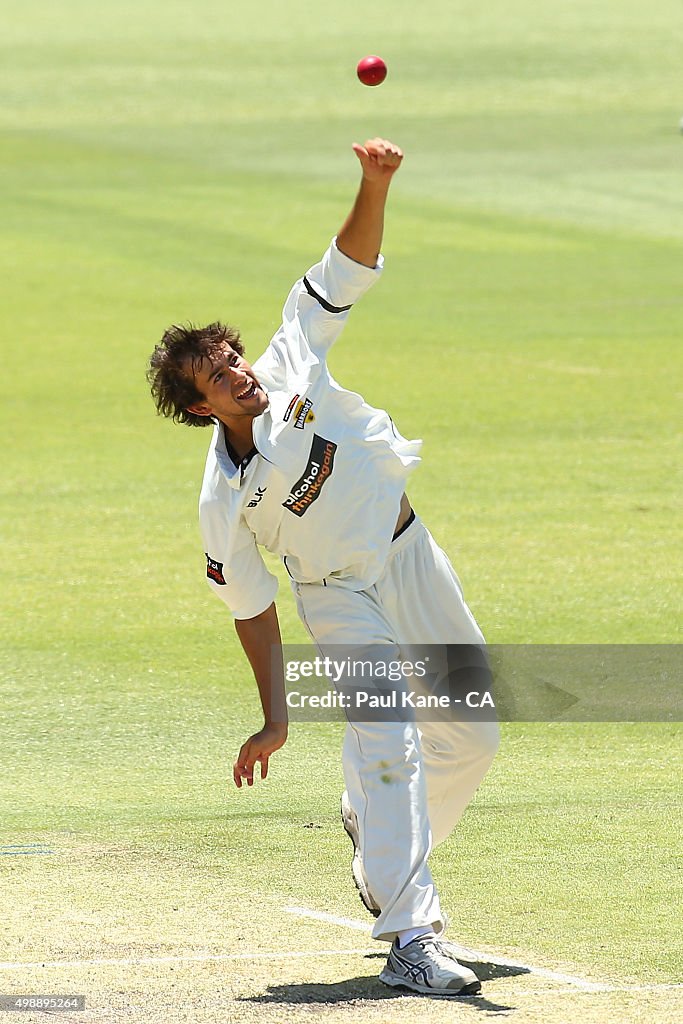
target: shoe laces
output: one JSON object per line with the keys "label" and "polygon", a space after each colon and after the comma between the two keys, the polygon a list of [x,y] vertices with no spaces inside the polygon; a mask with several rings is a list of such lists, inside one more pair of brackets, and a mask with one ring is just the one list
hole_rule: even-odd
{"label": "shoe laces", "polygon": [[449,972],[453,972],[453,966],[455,958],[447,953],[443,948],[437,938],[421,936],[415,940],[420,946],[424,952],[429,954],[431,958],[438,967]]}

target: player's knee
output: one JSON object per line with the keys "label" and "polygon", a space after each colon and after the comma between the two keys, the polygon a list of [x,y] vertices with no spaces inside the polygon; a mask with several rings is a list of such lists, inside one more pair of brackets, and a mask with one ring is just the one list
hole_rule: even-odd
{"label": "player's knee", "polygon": [[414,773],[415,767],[414,759],[401,757],[383,759],[370,765],[366,774],[366,785],[380,791],[384,786],[408,785]]}
{"label": "player's knee", "polygon": [[430,760],[446,763],[450,762],[455,766],[476,762],[488,766],[493,760],[499,748],[500,742],[500,730],[497,722],[482,722],[471,725],[465,732],[455,723],[452,728],[441,730],[437,736],[423,737],[423,750]]}

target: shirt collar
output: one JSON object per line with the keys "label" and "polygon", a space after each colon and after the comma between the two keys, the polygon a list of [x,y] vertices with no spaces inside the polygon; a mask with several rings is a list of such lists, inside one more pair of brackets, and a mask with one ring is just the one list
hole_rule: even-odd
{"label": "shirt collar", "polygon": [[227,440],[223,424],[219,420],[214,426],[213,448],[219,468],[232,488],[239,489],[245,477],[257,462],[258,450],[256,446],[239,461],[234,450]]}

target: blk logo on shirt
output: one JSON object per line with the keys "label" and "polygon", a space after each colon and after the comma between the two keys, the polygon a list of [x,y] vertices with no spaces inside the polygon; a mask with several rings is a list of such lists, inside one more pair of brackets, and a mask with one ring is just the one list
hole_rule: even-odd
{"label": "blk logo on shirt", "polygon": [[267,487],[262,488],[257,488],[252,498],[247,505],[248,508],[256,507],[262,499]]}

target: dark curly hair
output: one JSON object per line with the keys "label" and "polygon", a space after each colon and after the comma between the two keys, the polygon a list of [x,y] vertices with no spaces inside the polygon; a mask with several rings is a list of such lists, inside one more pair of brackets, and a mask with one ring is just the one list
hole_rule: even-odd
{"label": "dark curly hair", "polygon": [[194,375],[199,368],[203,359],[213,360],[221,351],[225,342],[241,356],[245,353],[238,329],[218,322],[200,328],[193,325],[173,325],[165,331],[160,343],[156,346],[150,358],[147,377],[158,414],[171,418],[176,422],[194,426],[213,425],[212,417],[198,415],[189,411],[187,407],[204,401],[205,397],[196,386]]}

